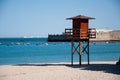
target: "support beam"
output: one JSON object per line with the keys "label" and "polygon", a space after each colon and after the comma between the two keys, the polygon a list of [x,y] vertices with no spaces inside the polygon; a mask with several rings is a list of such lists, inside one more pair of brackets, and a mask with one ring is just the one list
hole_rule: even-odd
{"label": "support beam", "polygon": [[89,66],[89,39],[85,41],[83,40],[84,41],[80,40],[76,42],[77,43],[79,44],[75,44],[75,42],[76,41],[72,40],[71,45],[71,65],[73,65],[73,55],[77,52],[79,56],[79,65],[83,64],[82,63],[82,54],[85,53],[87,54],[87,58],[88,64]]}
{"label": "support beam", "polygon": [[81,62],[82,58],[81,60],[82,56],[82,41],[79,41],[80,47],[79,45],[80,49],[79,53],[80,57],[79,56],[80,60],[79,62],[81,66]]}
{"label": "support beam", "polygon": [[71,45],[71,65],[73,65],[73,53],[74,55],[73,50],[73,40],[71,43],[72,47]]}
{"label": "support beam", "polygon": [[88,42],[88,66],[89,64],[89,40]]}

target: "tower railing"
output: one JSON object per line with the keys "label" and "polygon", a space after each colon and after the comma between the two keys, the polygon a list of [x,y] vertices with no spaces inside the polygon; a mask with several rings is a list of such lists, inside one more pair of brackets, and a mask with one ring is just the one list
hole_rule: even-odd
{"label": "tower railing", "polygon": [[81,29],[77,28],[79,29],[75,28],[77,29],[67,28],[65,30],[65,34],[68,36],[72,36],[73,38],[84,39],[91,39],[92,37],[92,39],[96,38],[96,29],[94,28],[89,28],[87,32],[86,29]]}

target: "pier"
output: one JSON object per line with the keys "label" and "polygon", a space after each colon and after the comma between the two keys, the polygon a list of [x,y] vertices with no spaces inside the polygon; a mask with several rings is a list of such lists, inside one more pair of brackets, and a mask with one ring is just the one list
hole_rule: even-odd
{"label": "pier", "polygon": [[[90,42],[120,42],[120,37],[119,33],[120,35],[120,30],[96,30],[96,38],[94,39],[90,39]],[[64,34],[49,34],[48,37],[48,41],[51,42],[70,42],[72,38],[69,34],[62,33]]]}

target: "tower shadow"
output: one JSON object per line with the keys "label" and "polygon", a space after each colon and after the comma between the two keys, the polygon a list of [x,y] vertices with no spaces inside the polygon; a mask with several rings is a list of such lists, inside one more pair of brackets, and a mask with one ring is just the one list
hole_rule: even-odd
{"label": "tower shadow", "polygon": [[106,73],[110,73],[120,75],[120,65],[110,64],[89,64],[91,65],[84,64],[80,65],[76,64],[73,65],[69,64],[54,64],[50,63],[52,64],[17,64],[12,66],[44,66],[42,67],[49,66],[65,66],[71,68],[78,68],[80,70],[84,70],[97,71],[102,71]]}

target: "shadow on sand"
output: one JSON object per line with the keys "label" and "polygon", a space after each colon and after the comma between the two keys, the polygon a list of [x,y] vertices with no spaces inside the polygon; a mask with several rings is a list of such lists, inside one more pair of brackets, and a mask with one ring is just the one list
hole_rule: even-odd
{"label": "shadow on sand", "polygon": [[84,64],[80,65],[76,64],[73,65],[69,64],[18,64],[13,66],[66,66],[72,68],[80,68],[81,70],[85,70],[98,71],[102,71],[106,73],[110,73],[120,75],[120,65],[110,64],[89,64],[91,65]]}
{"label": "shadow on sand", "polygon": [[120,66],[119,65],[111,64],[92,64],[88,65],[84,64],[82,65],[77,65],[71,66],[69,67],[76,68],[81,68],[81,70],[85,70],[98,71],[102,71],[106,73],[109,73],[116,74],[120,75]]}

